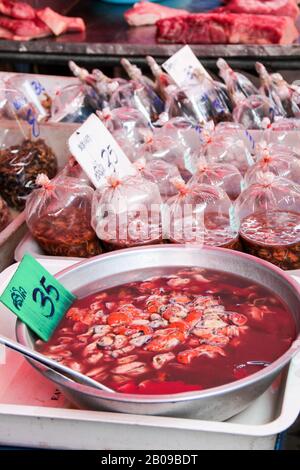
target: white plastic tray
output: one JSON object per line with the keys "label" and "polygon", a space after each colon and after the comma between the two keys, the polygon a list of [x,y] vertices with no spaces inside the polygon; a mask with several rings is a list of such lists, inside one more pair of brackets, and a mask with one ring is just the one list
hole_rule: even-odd
{"label": "white plastic tray", "polygon": [[[300,410],[300,354],[292,360],[287,376],[278,381],[262,396],[251,405],[247,410],[226,422],[216,422],[191,419],[143,416],[80,410],[74,409],[52,384],[42,377],[23,359],[14,352],[1,349],[0,354],[0,444],[6,445],[64,449],[109,449],[114,450],[147,449],[175,449],[179,450],[194,449],[273,449],[277,433],[287,429],[296,419]],[[15,338],[15,316],[0,304],[0,333]],[[70,265],[73,261],[39,260],[53,274]],[[4,289],[15,270],[17,265],[13,265],[0,274],[0,290]]]}

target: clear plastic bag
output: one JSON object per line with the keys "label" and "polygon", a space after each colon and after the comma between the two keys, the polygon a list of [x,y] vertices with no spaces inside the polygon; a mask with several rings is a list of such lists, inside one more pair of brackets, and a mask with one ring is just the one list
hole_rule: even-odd
{"label": "clear plastic bag", "polygon": [[182,180],[173,181],[178,190],[178,195],[172,198],[168,201],[169,223],[169,239],[172,243],[195,244],[236,249],[240,249],[238,234],[238,228],[235,220],[233,207],[229,198],[225,192],[221,188],[204,184],[200,185],[197,184],[186,186]]}
{"label": "clear plastic bag", "polygon": [[92,186],[92,184],[90,180],[80,165],[75,159],[72,155],[69,159],[67,163],[59,174],[61,176],[69,177],[78,179],[81,183],[84,183],[90,186]]}
{"label": "clear plastic bag", "polygon": [[[51,98],[45,88],[37,78],[30,78],[24,74],[14,74],[5,81],[5,85],[7,89],[6,95],[9,102],[13,104],[17,113],[23,107],[31,108],[33,110],[36,117],[39,122],[47,120],[50,116],[51,106]],[[26,106],[21,104],[24,100],[26,102]],[[14,106],[18,103],[19,110]]]}
{"label": "clear plastic bag", "polygon": [[236,215],[240,223],[240,235],[244,250],[249,253],[258,257],[266,260],[284,269],[300,269],[300,263],[300,186],[285,178],[275,176],[273,173],[262,173],[257,175],[257,182],[248,187],[238,198],[235,205]]}
{"label": "clear plastic bag", "polygon": [[36,185],[41,187],[32,192],[26,202],[26,219],[29,230],[38,243],[47,254],[55,256],[80,257],[89,257],[97,255],[101,253],[101,247],[94,231],[91,226],[91,205],[94,192],[92,188],[76,179],[60,175],[51,180],[45,175],[42,174],[37,177]]}
{"label": "clear plastic bag", "polygon": [[105,108],[102,112],[97,112],[98,116],[117,141],[124,152],[131,161],[133,161],[138,158],[137,153],[140,146],[144,144],[145,136],[151,132],[149,129],[148,123],[143,114],[138,109],[134,108],[123,107],[110,110],[109,108]]}
{"label": "clear plastic bag", "polygon": [[260,77],[261,82],[260,93],[268,98],[275,108],[277,108],[282,116],[287,116],[287,113],[283,104],[281,100],[280,93],[280,89],[274,84],[273,76],[269,74],[263,64],[256,62],[256,69]]}
{"label": "clear plastic bag", "polygon": [[73,85],[69,85],[56,92],[52,103],[51,114],[51,122],[64,122],[83,123],[89,116],[93,112],[100,107],[99,101],[95,98],[93,90],[81,84],[77,84]]}
{"label": "clear plastic bag", "polygon": [[123,85],[119,86],[112,94],[108,105],[113,109],[123,107],[129,107],[138,109],[144,116],[149,124],[153,123],[158,119],[160,114],[164,111],[164,103],[160,97],[156,93],[153,89],[146,85],[136,81],[131,81]]}
{"label": "clear plastic bag", "polygon": [[234,165],[223,163],[216,163],[208,162],[205,158],[201,157],[197,164],[197,170],[188,183],[188,187],[194,186],[196,187],[205,184],[222,188],[227,194],[233,202],[239,195],[243,187],[243,178],[240,172]]}
{"label": "clear plastic bag", "polygon": [[35,187],[35,181],[38,174],[42,172],[46,174],[49,178],[53,178],[57,172],[57,161],[52,149],[41,139],[33,141],[29,140],[24,140],[20,145],[16,145],[0,150],[0,193],[8,205],[18,210],[24,210],[26,198]]}
{"label": "clear plastic bag", "polygon": [[[146,136],[144,145],[141,146],[137,152],[138,158],[144,158],[148,161],[159,159],[171,164],[176,165],[182,177],[187,181],[191,176],[194,170],[194,164],[196,148],[198,149],[200,140],[196,132],[192,138],[190,131],[180,130],[173,126],[167,123],[164,127],[156,129],[152,135],[149,132]],[[197,146],[195,146],[195,141],[197,141]]]}
{"label": "clear plastic bag", "polygon": [[121,180],[112,177],[108,178],[106,186],[95,191],[92,208],[92,224],[98,236],[104,243],[108,250],[121,248],[160,243],[162,239],[161,214],[161,204],[162,202],[158,187],[155,183],[145,179],[140,175],[125,178]]}
{"label": "clear plastic bag", "polygon": [[10,213],[7,205],[5,201],[0,197],[0,231],[1,231],[6,228],[10,221]]}
{"label": "clear plastic bag", "polygon": [[299,134],[300,126],[300,120],[296,119],[288,118],[277,118],[274,123],[270,124],[264,131],[263,135],[260,141],[257,142],[257,147],[263,147],[267,145],[274,147],[280,146],[284,152],[284,146],[287,151],[292,151],[300,155],[300,132]]}
{"label": "clear plastic bag", "polygon": [[216,130],[211,130],[208,128],[203,129],[202,135],[203,141],[202,154],[207,158],[209,162],[230,164],[236,167],[243,176],[250,166],[254,163],[250,148],[250,143],[245,133],[240,131],[241,130],[230,127],[226,128],[222,126],[215,129]]}
{"label": "clear plastic bag", "polygon": [[257,182],[258,174],[260,178],[262,173],[269,173],[286,178],[300,185],[300,158],[295,157],[293,153],[285,149],[285,147],[281,150],[279,146],[274,147],[270,146],[270,152],[268,147],[259,155],[259,159],[253,166],[249,168],[245,176],[245,181],[246,187]]}
{"label": "clear plastic bag", "polygon": [[170,181],[175,178],[180,178],[180,174],[178,169],[176,165],[172,164],[160,159],[155,159],[146,161],[143,157],[135,162],[135,165],[139,170],[142,177],[157,184],[163,201],[164,201],[175,195],[177,192],[175,187]]}
{"label": "clear plastic bag", "polygon": [[217,65],[219,69],[219,74],[224,81],[227,87],[230,96],[234,104],[238,104],[240,100],[242,100],[253,95],[258,95],[259,93],[258,89],[254,85],[246,76],[238,72],[236,72],[232,69],[230,67],[224,59],[220,58],[217,62]]}
{"label": "clear plastic bag", "polygon": [[247,129],[253,129],[262,130],[266,128],[268,124],[273,122],[275,118],[281,116],[280,112],[276,106],[265,96],[259,95],[254,95],[239,101],[234,109],[233,114],[233,120],[243,125]]}

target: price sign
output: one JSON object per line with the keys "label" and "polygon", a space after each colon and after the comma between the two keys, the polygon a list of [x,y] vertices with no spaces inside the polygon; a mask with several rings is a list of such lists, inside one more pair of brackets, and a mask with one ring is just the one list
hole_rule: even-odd
{"label": "price sign", "polygon": [[106,182],[107,177],[114,175],[121,178],[127,176],[136,174],[136,170],[106,127],[96,115],[92,114],[78,130],[73,133],[69,140],[69,147],[72,154],[77,160],[96,188],[103,186]]}
{"label": "price sign", "polygon": [[197,58],[190,47],[186,45],[177,52],[165,62],[162,66],[169,74],[175,82],[179,87],[194,85],[199,84],[199,78],[197,78],[197,73],[205,74],[209,78],[211,78],[208,73]]}
{"label": "price sign", "polygon": [[77,297],[70,292],[30,255],[25,255],[11,280],[0,298],[1,302],[14,313],[44,341],[48,341],[68,309]]}

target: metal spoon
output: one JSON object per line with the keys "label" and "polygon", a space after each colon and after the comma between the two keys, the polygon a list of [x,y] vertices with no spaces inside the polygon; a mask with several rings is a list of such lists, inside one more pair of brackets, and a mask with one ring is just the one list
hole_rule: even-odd
{"label": "metal spoon", "polygon": [[90,386],[94,388],[100,389],[107,392],[116,393],[114,390],[108,387],[79,372],[72,370],[72,369],[53,360],[34,350],[28,348],[24,346],[17,342],[5,337],[0,336],[0,343],[29,358],[37,362],[46,366],[51,369],[58,375],[70,381],[79,383]]}
{"label": "metal spoon", "polygon": [[238,369],[246,367],[247,365],[258,366],[266,367],[270,365],[272,363],[265,361],[249,361],[243,364],[239,364],[238,366],[235,367]]}

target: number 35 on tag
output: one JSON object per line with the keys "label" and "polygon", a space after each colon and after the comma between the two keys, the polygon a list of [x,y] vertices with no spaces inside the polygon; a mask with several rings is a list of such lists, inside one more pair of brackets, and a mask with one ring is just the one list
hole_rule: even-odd
{"label": "number 35 on tag", "polygon": [[44,341],[48,341],[68,309],[77,297],[70,292],[41,265],[31,255],[25,255],[12,278],[0,298],[1,302],[14,313],[32,330]]}

